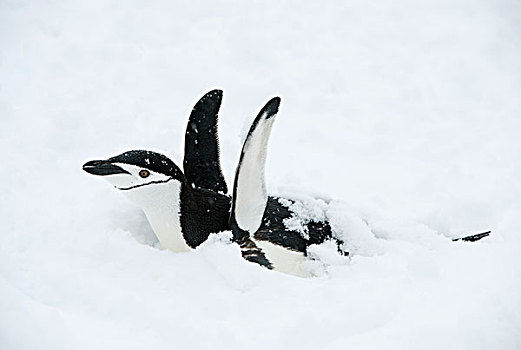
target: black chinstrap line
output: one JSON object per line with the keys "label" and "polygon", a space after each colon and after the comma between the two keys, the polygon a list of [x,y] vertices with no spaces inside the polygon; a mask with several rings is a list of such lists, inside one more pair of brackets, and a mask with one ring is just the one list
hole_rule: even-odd
{"label": "black chinstrap line", "polygon": [[126,188],[120,188],[115,186],[117,189],[122,190],[129,190],[140,187],[152,184],[156,184],[165,183],[170,182],[168,181],[175,179],[171,177],[165,180],[152,181],[144,184],[141,184],[133,186]]}

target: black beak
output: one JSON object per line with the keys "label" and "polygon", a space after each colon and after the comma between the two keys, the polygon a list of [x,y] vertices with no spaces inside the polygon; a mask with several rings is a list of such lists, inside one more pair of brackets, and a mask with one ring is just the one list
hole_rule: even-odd
{"label": "black beak", "polygon": [[110,163],[110,162],[102,160],[95,160],[87,162],[83,166],[83,170],[91,174],[96,175],[102,176],[118,174],[130,174],[129,172],[116,165]]}

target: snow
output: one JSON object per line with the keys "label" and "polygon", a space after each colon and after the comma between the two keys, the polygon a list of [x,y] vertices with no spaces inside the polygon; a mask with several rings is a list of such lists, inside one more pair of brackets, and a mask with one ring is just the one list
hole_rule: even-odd
{"label": "snow", "polygon": [[[0,1],[0,150],[1,154],[0,349],[181,349],[185,348],[268,349],[521,349],[521,143],[518,135],[521,128],[521,9],[518,1],[387,1],[273,2],[194,1],[189,3],[153,1]],[[268,192],[273,195],[294,194],[322,198],[327,204],[326,213],[351,252],[350,260],[338,259],[328,246],[312,248],[323,264],[313,263],[319,277],[305,279],[273,272],[244,261],[225,235],[214,236],[196,251],[176,254],[160,249],[143,214],[105,182],[80,170],[86,160],[106,158],[130,149],[149,149],[164,152],[181,165],[186,120],[197,98],[216,86],[225,89],[219,129],[223,168],[230,187],[241,146],[240,134],[271,96],[280,95],[283,101],[271,135],[266,170]],[[476,243],[452,242],[450,238],[492,229],[492,236]]]}

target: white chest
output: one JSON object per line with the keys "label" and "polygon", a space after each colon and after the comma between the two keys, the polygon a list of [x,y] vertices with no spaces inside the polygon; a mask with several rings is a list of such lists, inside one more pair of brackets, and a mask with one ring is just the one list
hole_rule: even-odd
{"label": "white chest", "polygon": [[192,250],[186,243],[183,237],[180,224],[178,207],[173,206],[169,208],[162,208],[159,210],[149,209],[144,211],[148,220],[160,242],[163,248],[168,249],[174,252],[184,252]]}
{"label": "white chest", "polygon": [[128,192],[127,195],[131,200],[139,205],[144,211],[151,226],[163,247],[174,252],[184,252],[192,250],[186,243],[183,237],[180,222],[180,195],[181,185],[179,181],[172,180],[163,184],[139,187]]}

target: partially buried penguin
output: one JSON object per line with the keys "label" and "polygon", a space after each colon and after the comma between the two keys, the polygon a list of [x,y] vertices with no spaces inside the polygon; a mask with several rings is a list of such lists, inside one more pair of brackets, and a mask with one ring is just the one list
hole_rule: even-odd
{"label": "partially buried penguin", "polygon": [[235,174],[232,196],[227,195],[228,189],[220,167],[217,131],[218,114],[222,99],[222,90],[212,90],[203,96],[195,105],[190,115],[185,136],[184,173],[171,159],[159,153],[143,150],[132,150],[105,160],[88,161],[82,169],[91,174],[101,176],[143,209],[149,222],[163,247],[175,252],[190,251],[206,241],[210,234],[232,230],[232,241],[239,244],[243,258],[267,268],[299,276],[308,276],[310,272],[302,268],[301,263],[307,259],[307,248],[312,245],[332,241],[336,244],[340,255],[349,255],[343,248],[343,241],[333,231],[325,218],[306,219],[298,217],[296,201],[267,195],[265,180],[265,167],[268,142],[272,127],[279,110],[280,98],[276,97],[268,101],[254,120],[245,139]]}
{"label": "partially buried penguin", "polygon": [[[275,118],[279,110],[280,98],[276,97],[267,102],[254,120],[245,139],[235,175],[232,197],[227,194],[228,190],[220,165],[217,131],[218,114],[222,99],[222,90],[212,90],[203,96],[195,105],[190,115],[185,136],[184,173],[171,159],[159,153],[143,150],[132,150],[105,160],[88,161],[82,169],[91,174],[102,176],[131,200],[142,208],[162,246],[177,253],[194,249],[208,239],[209,234],[232,230],[232,241],[238,244],[245,259],[271,269],[299,276],[309,276],[310,272],[300,264],[307,259],[309,246],[332,241],[337,247],[338,255],[348,256],[341,238],[333,229],[325,217],[310,218],[301,216],[303,203],[290,199],[268,196],[265,183],[265,167],[268,141]],[[476,241],[489,235],[488,231],[483,233],[455,239],[465,241]]]}

